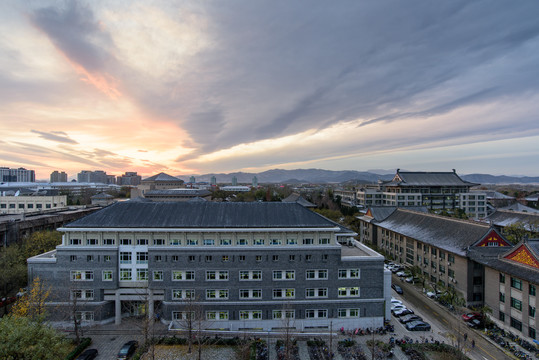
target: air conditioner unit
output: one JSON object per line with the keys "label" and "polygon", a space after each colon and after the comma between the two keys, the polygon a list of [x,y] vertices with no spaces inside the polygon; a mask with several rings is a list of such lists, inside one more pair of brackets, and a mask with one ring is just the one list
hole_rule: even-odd
{"label": "air conditioner unit", "polygon": [[449,262],[446,264],[449,266],[451,266],[451,263]]}
{"label": "air conditioner unit", "polygon": [[436,270],[434,268],[433,273],[436,273]]}

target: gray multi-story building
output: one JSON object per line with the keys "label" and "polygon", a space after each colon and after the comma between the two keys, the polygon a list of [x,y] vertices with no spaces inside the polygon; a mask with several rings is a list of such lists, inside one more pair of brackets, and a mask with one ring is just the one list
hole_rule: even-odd
{"label": "gray multi-story building", "polygon": [[114,319],[118,324],[125,313],[136,313],[142,304],[148,304],[148,315],[158,314],[167,322],[181,321],[187,314],[186,306],[195,299],[205,315],[205,327],[235,330],[283,328],[283,322],[298,330],[335,328],[377,327],[389,316],[390,273],[384,270],[382,256],[354,240],[355,233],[295,203],[229,203],[195,202],[156,203],[145,201],[129,201],[117,203],[58,229],[64,233],[62,244],[53,251],[28,259],[29,279],[38,276],[52,286],[55,306],[69,307],[73,298],[78,299],[77,317],[88,322]]}
{"label": "gray multi-story building", "polygon": [[0,167],[0,182],[35,182],[35,170],[28,170],[24,168],[16,168]]}
{"label": "gray multi-story building", "polygon": [[68,175],[64,171],[60,172],[56,170],[50,174],[50,182],[52,183],[63,182],[67,182],[68,180]]}
{"label": "gray multi-story building", "polygon": [[99,170],[91,171],[87,170],[83,170],[77,174],[77,182],[82,183],[100,183],[107,184],[109,183],[108,176],[105,171]]}

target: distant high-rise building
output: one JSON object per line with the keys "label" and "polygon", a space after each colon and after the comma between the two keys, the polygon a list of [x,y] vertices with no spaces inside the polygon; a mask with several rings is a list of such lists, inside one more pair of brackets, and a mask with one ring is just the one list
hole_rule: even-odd
{"label": "distant high-rise building", "polygon": [[84,170],[77,174],[77,181],[80,183],[100,183],[107,184],[108,180],[107,175],[105,171],[100,170],[92,171]]}
{"label": "distant high-rise building", "polygon": [[67,182],[67,175],[64,171],[60,172],[56,170],[50,174],[50,181],[51,183],[60,182]]}
{"label": "distant high-rise building", "polygon": [[258,180],[256,176],[254,176],[252,180],[252,187],[258,187]]}
{"label": "distant high-rise building", "polygon": [[237,186],[238,184],[237,178],[235,175],[232,179],[232,186]]}
{"label": "distant high-rise building", "polygon": [[136,173],[138,172],[125,172],[125,174],[117,177],[116,182],[117,185],[134,186],[140,185],[142,180],[141,176]]}
{"label": "distant high-rise building", "polygon": [[114,175],[106,175],[107,177],[107,182],[105,183],[110,184],[116,184],[116,176]]}
{"label": "distant high-rise building", "polygon": [[35,170],[28,170],[24,168],[14,169],[6,167],[0,167],[0,182],[35,182]]}
{"label": "distant high-rise building", "polygon": [[196,181],[195,177],[193,176],[191,176],[189,182],[191,183],[195,183]]}
{"label": "distant high-rise building", "polygon": [[212,186],[216,186],[217,185],[216,178],[217,177],[213,176],[211,178],[211,184]]}

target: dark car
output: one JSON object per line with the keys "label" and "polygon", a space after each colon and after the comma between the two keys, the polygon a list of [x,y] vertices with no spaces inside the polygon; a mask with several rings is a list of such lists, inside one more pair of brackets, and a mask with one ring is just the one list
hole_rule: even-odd
{"label": "dark car", "polygon": [[87,349],[79,355],[76,359],[77,360],[91,360],[96,358],[98,354],[98,350],[96,349]]}
{"label": "dark car", "polygon": [[135,352],[137,345],[138,347],[138,342],[134,340],[131,340],[124,344],[118,353],[117,358],[119,360],[127,359]]}
{"label": "dark car", "polygon": [[415,321],[421,321],[423,320],[420,316],[412,314],[408,314],[410,315],[406,315],[400,318],[399,319],[400,322],[404,324]]}
{"label": "dark car", "polygon": [[405,325],[408,331],[430,331],[431,329],[431,325],[422,321],[413,321],[411,322],[410,322]]}
{"label": "dark car", "polygon": [[399,294],[403,294],[403,291],[401,287],[395,284],[392,284],[391,286],[393,290],[394,290]]}

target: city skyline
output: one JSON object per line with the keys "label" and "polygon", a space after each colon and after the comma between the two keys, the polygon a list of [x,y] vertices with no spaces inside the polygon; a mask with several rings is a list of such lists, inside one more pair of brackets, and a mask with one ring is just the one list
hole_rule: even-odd
{"label": "city skyline", "polygon": [[65,1],[29,2],[7,1],[2,4],[0,48],[0,115],[0,166],[36,169],[36,179],[46,179],[53,170],[66,171],[71,178],[82,170],[102,170],[115,175],[134,170],[144,177],[161,172],[190,175],[241,171],[258,173],[270,169],[321,168],[331,170],[407,169],[415,171],[451,171],[454,167],[459,174],[481,173],[536,176],[539,151],[539,84],[536,80],[539,74],[539,24],[535,18],[539,6],[537,2],[461,1],[439,4],[416,1],[342,2],[335,4],[318,1],[308,3],[268,2],[219,2]]}

